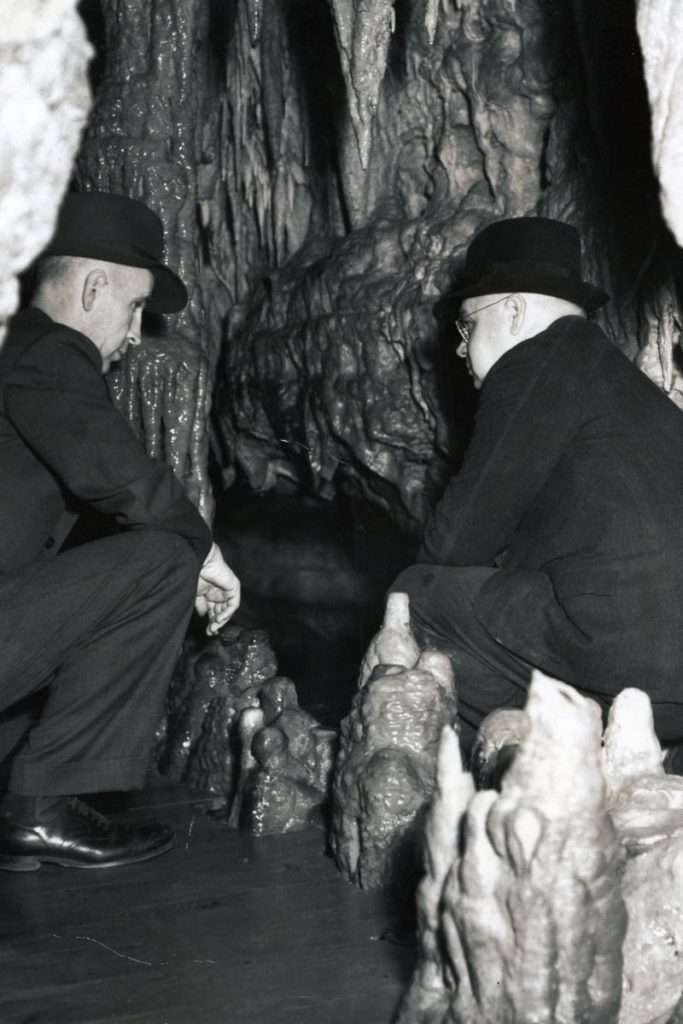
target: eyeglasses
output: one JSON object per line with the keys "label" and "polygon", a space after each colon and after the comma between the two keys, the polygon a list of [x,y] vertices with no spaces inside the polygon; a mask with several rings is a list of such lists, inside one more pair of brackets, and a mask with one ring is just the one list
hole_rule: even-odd
{"label": "eyeglasses", "polygon": [[465,316],[459,317],[454,321],[454,325],[462,341],[465,345],[469,344],[472,328],[472,324],[470,323],[471,317],[478,313],[511,297],[510,295],[506,295],[477,309],[472,311]]}

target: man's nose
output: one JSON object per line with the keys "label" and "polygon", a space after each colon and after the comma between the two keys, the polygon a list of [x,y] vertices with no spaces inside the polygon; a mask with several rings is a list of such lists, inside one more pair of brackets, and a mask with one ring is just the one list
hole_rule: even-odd
{"label": "man's nose", "polygon": [[134,314],[130,324],[128,333],[126,339],[127,345],[138,346],[141,344],[141,326],[142,310],[138,309]]}
{"label": "man's nose", "polygon": [[467,354],[467,345],[465,341],[461,340],[457,347],[456,351],[458,356],[462,358],[465,358]]}

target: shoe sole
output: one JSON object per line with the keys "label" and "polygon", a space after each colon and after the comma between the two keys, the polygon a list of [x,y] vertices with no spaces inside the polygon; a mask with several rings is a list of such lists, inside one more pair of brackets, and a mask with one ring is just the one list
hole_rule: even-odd
{"label": "shoe sole", "polygon": [[0,855],[0,870],[15,872],[31,872],[39,870],[43,864],[50,864],[67,868],[90,869],[102,869],[143,862],[165,853],[175,845],[175,837],[172,837],[169,841],[153,849],[132,857],[127,857],[95,863],[87,863],[74,861],[67,858],[49,855],[41,856],[20,856]]}

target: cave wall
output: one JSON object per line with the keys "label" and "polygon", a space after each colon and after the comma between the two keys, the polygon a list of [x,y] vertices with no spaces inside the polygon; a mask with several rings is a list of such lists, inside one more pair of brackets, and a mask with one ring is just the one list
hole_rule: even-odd
{"label": "cave wall", "polygon": [[[214,394],[213,449],[227,486],[241,476],[259,493],[275,488],[330,498],[343,490],[384,507],[400,527],[415,534],[464,448],[472,405],[472,391],[455,358],[449,305],[442,302],[474,231],[494,218],[537,212],[571,221],[585,238],[587,276],[614,296],[597,318],[612,339],[683,406],[683,387],[676,368],[679,249],[661,210],[653,162],[661,174],[678,137],[662,112],[676,108],[677,82],[656,56],[660,35],[678,22],[669,0],[616,4],[578,0],[374,0],[176,0],[141,7],[132,0],[101,0],[99,77],[95,106],[78,162],[79,187],[109,188],[144,198],[165,220],[169,255],[192,291],[188,310],[162,325],[177,353],[160,378],[149,364],[159,362],[158,344],[132,354],[113,387],[116,401],[134,422],[149,450],[167,457],[210,519],[208,410]],[[174,449],[163,424],[177,406],[162,399],[168,386],[187,403],[185,433]],[[191,386],[173,383],[177,361]]]}

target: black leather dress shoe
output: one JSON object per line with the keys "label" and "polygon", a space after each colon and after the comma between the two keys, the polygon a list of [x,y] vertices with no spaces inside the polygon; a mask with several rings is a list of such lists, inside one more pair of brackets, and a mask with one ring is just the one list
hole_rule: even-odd
{"label": "black leather dress shoe", "polygon": [[115,823],[77,798],[70,797],[55,802],[50,817],[40,815],[31,820],[6,810],[0,813],[0,869],[21,872],[38,870],[44,862],[66,867],[93,868],[112,867],[142,861],[160,855],[172,847],[176,837],[170,828],[158,824],[136,825]]}

